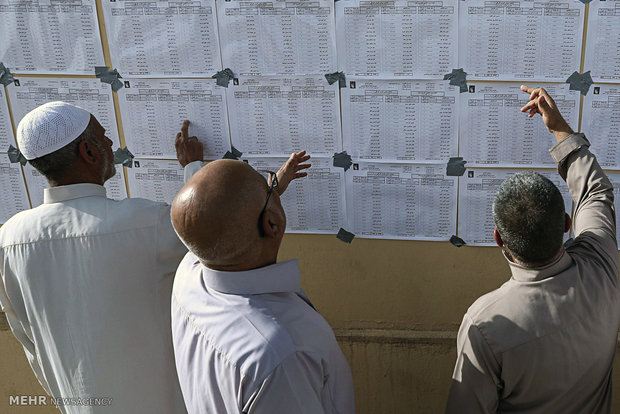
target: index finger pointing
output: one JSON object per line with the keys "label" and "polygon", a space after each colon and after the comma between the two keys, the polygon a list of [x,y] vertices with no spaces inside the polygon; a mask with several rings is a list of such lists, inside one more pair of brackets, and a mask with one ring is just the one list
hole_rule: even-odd
{"label": "index finger pointing", "polygon": [[531,87],[530,87],[526,85],[521,85],[520,87],[521,91],[532,94],[531,93],[536,89]]}
{"label": "index finger pointing", "polygon": [[188,128],[190,124],[190,121],[188,120],[184,120],[181,129],[181,133],[183,138],[187,138],[188,136]]}
{"label": "index finger pointing", "polygon": [[520,89],[525,92],[530,94],[529,100],[533,100],[539,95],[542,88],[535,88],[529,87],[525,85],[522,85]]}

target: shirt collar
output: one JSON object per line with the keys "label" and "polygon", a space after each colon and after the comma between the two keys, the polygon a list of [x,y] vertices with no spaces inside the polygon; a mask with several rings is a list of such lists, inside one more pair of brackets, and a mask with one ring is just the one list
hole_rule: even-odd
{"label": "shirt collar", "polygon": [[246,271],[221,271],[210,269],[202,265],[202,278],[205,285],[210,288],[222,293],[243,295],[288,292],[298,292],[300,289],[300,272],[298,263],[296,259],[292,259],[287,261],[259,268]]}
{"label": "shirt collar", "polygon": [[510,261],[504,252],[504,256],[508,262],[511,269],[512,277],[514,279],[521,282],[528,282],[539,281],[558,274],[562,272],[571,266],[573,262],[569,254],[564,249],[561,256],[553,262],[544,266],[534,268],[521,265]]}
{"label": "shirt collar", "polygon": [[100,185],[89,183],[79,183],[70,185],[58,186],[44,189],[44,203],[47,204],[65,201],[78,198],[94,196],[106,197],[106,188]]}

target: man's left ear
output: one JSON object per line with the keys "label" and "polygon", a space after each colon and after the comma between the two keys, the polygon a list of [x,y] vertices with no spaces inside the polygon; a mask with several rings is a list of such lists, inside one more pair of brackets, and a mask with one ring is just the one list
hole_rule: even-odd
{"label": "man's left ear", "polygon": [[569,232],[570,229],[572,225],[572,220],[569,214],[567,213],[565,213],[565,228],[564,232]]}
{"label": "man's left ear", "polygon": [[283,221],[278,214],[271,210],[268,210],[264,212],[262,224],[263,234],[267,237],[280,237],[284,232],[284,228]]}
{"label": "man's left ear", "polygon": [[94,144],[86,140],[82,140],[78,145],[78,151],[82,159],[88,164],[95,164],[98,162],[100,154],[98,150]]}

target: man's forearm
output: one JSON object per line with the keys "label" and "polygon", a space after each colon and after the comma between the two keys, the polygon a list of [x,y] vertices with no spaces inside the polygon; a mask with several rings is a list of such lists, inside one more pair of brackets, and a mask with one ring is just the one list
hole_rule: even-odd
{"label": "man's forearm", "polygon": [[551,149],[551,154],[558,164],[558,170],[561,176],[566,180],[575,205],[575,213],[573,219],[575,235],[578,236],[586,230],[594,230],[602,237],[605,233],[615,246],[615,220],[613,187],[609,180],[598,163],[595,156],[588,150],[589,143],[583,134],[572,134],[562,139],[558,144]]}
{"label": "man's forearm", "polygon": [[566,130],[560,131],[553,131],[553,133],[558,143],[574,133],[570,127]]}

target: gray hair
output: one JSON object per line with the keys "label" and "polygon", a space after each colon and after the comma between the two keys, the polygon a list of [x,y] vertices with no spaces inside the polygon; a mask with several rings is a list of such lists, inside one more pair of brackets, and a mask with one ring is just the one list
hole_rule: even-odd
{"label": "gray hair", "polygon": [[494,220],[505,246],[516,259],[526,264],[544,264],[550,261],[558,252],[562,245],[565,226],[565,210],[563,198],[559,190],[549,179],[534,171],[516,173],[501,184],[493,204],[493,214]]}
{"label": "gray hair", "polygon": [[83,132],[74,140],[65,146],[51,153],[29,161],[32,166],[44,176],[47,180],[56,182],[62,179],[66,173],[73,165],[78,158],[78,146],[83,141],[87,141],[95,146],[107,157],[107,153],[95,137],[94,128],[94,124],[91,117],[91,121]]}

